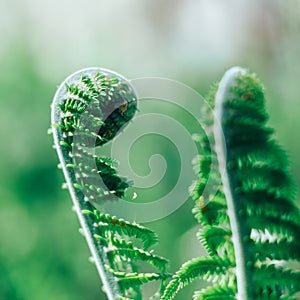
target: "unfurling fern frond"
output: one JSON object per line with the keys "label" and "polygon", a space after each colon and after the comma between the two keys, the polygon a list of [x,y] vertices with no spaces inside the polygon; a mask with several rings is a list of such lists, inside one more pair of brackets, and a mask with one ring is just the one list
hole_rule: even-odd
{"label": "unfurling fern frond", "polygon": [[[94,203],[106,201],[115,201],[118,197],[122,197],[130,184],[126,179],[118,176],[111,158],[97,156],[93,154],[94,146],[100,146],[114,138],[117,134],[132,118],[137,108],[137,101],[134,91],[127,81],[120,76],[106,70],[96,69],[87,69],[71,75],[60,87],[55,96],[52,108],[52,120],[55,145],[71,196],[83,230],[102,280],[106,294],[110,300],[123,299],[142,299],[140,285],[153,280],[160,280],[163,287],[169,276],[166,272],[167,260],[154,254],[146,249],[157,242],[157,236],[153,231],[140,225],[100,212],[94,207]],[[136,260],[145,262],[158,269],[157,273],[140,273]],[[138,240],[142,241],[138,245],[134,245]]]}
{"label": "unfurling fern frond", "polygon": [[[220,83],[215,85],[208,101],[214,110],[215,115],[207,110],[205,113],[207,120],[206,136],[197,137],[205,153],[197,159],[199,181],[193,185],[192,195],[195,202],[194,214],[201,225],[198,237],[210,256],[203,265],[196,259],[184,264],[166,287],[162,299],[173,299],[184,285],[197,278],[208,279],[215,278],[212,286],[195,293],[195,299],[236,299],[240,300],[273,299],[295,299],[295,294],[300,291],[300,271],[292,268],[289,262],[300,263],[300,213],[295,201],[295,187],[288,170],[288,161],[284,152],[272,136],[273,130],[266,126],[268,118],[265,108],[264,90],[256,75],[240,68],[232,68],[224,76]],[[220,275],[230,278],[230,282],[218,279]],[[209,194],[203,190],[209,182],[210,178]],[[227,268],[216,267],[226,262]],[[204,267],[207,272],[200,272]]]}
{"label": "unfurling fern frond", "polygon": [[[95,156],[93,149],[113,139],[134,115],[137,108],[137,99],[131,86],[121,77],[104,70],[88,69],[74,74],[58,89],[52,109],[53,134],[61,165],[82,227],[109,299],[142,300],[141,284],[153,281],[161,281],[160,291],[154,295],[155,299],[173,300],[183,287],[198,278],[208,281],[212,285],[194,293],[194,300],[256,300],[279,299],[293,300],[300,296],[300,271],[294,267],[300,264],[300,213],[295,201],[295,186],[289,174],[288,160],[284,152],[273,138],[273,130],[268,127],[263,86],[255,75],[241,68],[231,68],[219,83],[214,85],[207,101],[213,110],[206,108],[203,115],[206,121],[205,136],[195,135],[195,140],[203,150],[203,154],[194,160],[199,180],[192,185],[191,193],[195,203],[193,211],[201,226],[197,236],[209,256],[192,259],[185,263],[171,278],[166,271],[167,260],[153,253],[149,248],[157,242],[157,236],[153,231],[138,224],[124,220],[97,210],[93,205],[106,201],[114,201],[123,195],[131,183],[118,175],[112,158]],[[140,270],[139,262],[150,264],[151,272]]]}

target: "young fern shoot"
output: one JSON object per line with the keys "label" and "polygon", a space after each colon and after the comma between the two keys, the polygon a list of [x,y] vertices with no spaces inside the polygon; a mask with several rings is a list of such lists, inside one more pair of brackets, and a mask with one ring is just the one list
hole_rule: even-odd
{"label": "young fern shoot", "polygon": [[[167,286],[161,299],[166,300],[173,299],[183,287],[198,277],[213,283],[214,285],[194,293],[194,300],[230,300],[297,299],[297,294],[300,290],[300,270],[292,267],[300,264],[300,213],[295,201],[295,186],[288,171],[288,161],[286,155],[272,136],[273,130],[266,126],[267,118],[263,87],[255,74],[238,67],[228,70],[219,84],[215,85],[208,100],[215,112],[215,116],[207,112],[207,128],[208,136],[204,136],[199,139],[205,153],[199,158],[199,179],[193,189],[192,195],[195,201],[194,213],[201,226],[198,235],[199,240],[208,252],[209,256],[194,259],[187,262],[176,272]],[[203,192],[209,177],[215,182],[209,195],[204,195]]]}
{"label": "young fern shoot", "polygon": [[[111,158],[94,156],[94,148],[112,140],[133,117],[137,109],[137,99],[133,89],[123,77],[110,71],[96,68],[86,69],[72,75],[60,86],[53,101],[52,118],[54,141],[76,212],[94,259],[109,300],[126,299],[143,300],[141,285],[151,281],[161,281],[161,288],[152,299],[173,300],[182,288],[199,277],[213,284],[195,293],[194,300],[257,300],[278,299],[295,300],[300,290],[300,271],[294,267],[300,264],[300,213],[295,201],[295,186],[288,171],[288,160],[285,153],[273,138],[273,130],[266,126],[268,118],[265,108],[264,88],[256,76],[245,69],[235,67],[226,72],[219,84],[214,85],[208,101],[214,113],[207,108],[204,114],[206,121],[206,135],[196,137],[204,152],[196,161],[198,180],[192,187],[192,196],[195,201],[194,214],[201,226],[197,235],[209,256],[192,259],[183,264],[168,283],[167,260],[154,254],[149,248],[158,241],[153,231],[138,224],[124,220],[97,210],[94,205],[106,201],[116,201],[123,196],[130,183],[118,175]],[[137,261],[145,262],[156,268],[156,272],[141,272]],[[209,183],[209,194],[206,188]]]}
{"label": "young fern shoot", "polygon": [[[118,176],[111,158],[97,156],[93,154],[95,146],[100,146],[114,138],[118,133],[133,117],[137,108],[137,99],[133,89],[123,77],[110,71],[96,68],[90,68],[78,72],[68,77],[59,88],[54,98],[52,109],[52,119],[54,142],[65,177],[73,202],[74,207],[104,286],[105,291],[109,300],[126,299],[134,299],[141,300],[143,296],[140,287],[143,283],[155,280],[162,280],[162,287],[168,277],[166,270],[167,260],[147,249],[157,242],[157,235],[151,230],[133,222],[129,222],[99,211],[94,207],[94,203],[100,203],[104,201],[117,201],[124,193],[129,184],[125,179]],[[155,267],[158,271],[154,273],[140,272],[135,261],[143,261]],[[135,245],[137,239],[142,241],[142,245]]]}

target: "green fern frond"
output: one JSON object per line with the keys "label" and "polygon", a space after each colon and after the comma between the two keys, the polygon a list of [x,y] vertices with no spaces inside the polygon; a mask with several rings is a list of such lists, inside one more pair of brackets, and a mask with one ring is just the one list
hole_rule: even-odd
{"label": "green fern frond", "polygon": [[[151,273],[139,273],[135,272],[131,273],[125,272],[119,272],[112,269],[109,269],[109,270],[117,280],[118,284],[120,287],[123,294],[126,294],[126,292],[132,290],[133,288],[137,288],[142,285],[153,281],[159,281],[163,282],[170,277],[170,275],[166,273],[165,274]],[[131,299],[137,299],[135,298],[128,298]]]}
{"label": "green fern frond", "polygon": [[252,250],[255,254],[256,259],[262,261],[266,261],[267,259],[276,260],[286,260],[284,261],[296,260],[300,261],[300,245],[299,241],[290,241],[284,238],[278,241],[274,241],[274,237],[272,235],[272,241],[267,240],[265,241],[258,241],[253,238],[255,242],[252,246]]}
{"label": "green fern frond", "polygon": [[[133,273],[139,271],[133,260],[139,260],[144,261],[155,266],[165,274],[167,261],[151,252],[144,251],[158,241],[155,232],[140,225],[102,213],[95,209],[93,205],[102,201],[110,201],[122,196],[131,183],[117,174],[115,167],[115,163],[111,158],[99,157],[93,154],[94,146],[100,146],[114,138],[121,129],[131,120],[137,109],[137,99],[131,86],[121,76],[113,74],[109,71],[96,69],[87,69],[70,76],[59,88],[54,99],[52,109],[52,120],[55,145],[73,202],[86,238],[103,283],[105,292],[110,300],[125,299],[132,299],[141,300],[143,296],[138,285],[151,280],[161,280],[163,287],[168,276],[164,274],[151,274]],[[132,239],[141,240],[143,244],[142,248],[134,247]]]}
{"label": "green fern frond", "polygon": [[288,294],[299,292],[300,288],[300,272],[296,272],[278,267],[273,264],[271,265],[266,265],[259,268],[254,271],[253,277],[253,281],[255,285],[254,292],[256,297],[264,296],[269,295],[277,295],[277,297],[281,297],[288,293]]}
{"label": "green fern frond", "polygon": [[[215,124],[214,131],[216,149],[220,170],[225,169],[222,178],[224,191],[229,209],[228,213],[230,218],[237,269],[236,273],[237,279],[238,299],[254,299],[254,290],[256,290],[255,272],[269,273],[271,269],[254,268],[257,259],[255,244],[251,238],[252,229],[266,231],[282,240],[287,239],[299,240],[300,225],[295,223],[293,215],[296,210],[293,204],[295,193],[294,183],[287,171],[286,158],[285,154],[272,138],[273,130],[266,126],[268,117],[265,111],[265,103],[263,87],[255,75],[239,68],[234,68],[227,72],[223,78],[216,94],[216,115],[221,124],[221,129]],[[281,207],[275,204],[273,209],[266,211],[265,207],[281,200],[289,204],[290,210],[285,213],[285,220],[281,212],[276,210]],[[273,253],[267,253],[268,249],[260,246],[260,259],[263,255],[266,259],[274,257]],[[282,252],[290,246],[289,242],[281,243],[277,245],[282,248],[278,252]],[[277,286],[277,292],[283,294],[282,286]],[[256,198],[256,202],[253,206],[253,194]],[[288,273],[282,273],[282,278],[286,277]],[[223,141],[222,134],[226,137]]]}
{"label": "green fern frond", "polygon": [[116,199],[116,197],[123,197],[125,190],[129,187],[130,183],[126,179],[119,176],[118,175],[115,168],[115,163],[110,159],[106,157],[98,157],[79,145],[73,146],[73,162],[72,167],[76,173],[77,185],[77,189],[81,190],[85,196],[85,200],[91,202],[98,203],[105,200]]}
{"label": "green fern frond", "polygon": [[151,253],[137,248],[129,249],[124,249],[120,248],[122,249],[116,249],[108,250],[107,252],[108,258],[111,263],[111,264],[118,259],[121,261],[131,261],[138,260],[146,262],[152,265],[157,268],[162,272],[164,273],[166,270],[166,266],[168,262],[167,260],[159,256],[155,255]]}
{"label": "green fern frond", "polygon": [[230,274],[234,266],[229,260],[223,260],[216,256],[217,257],[202,257],[191,260],[182,265],[180,269],[174,274],[171,280],[168,284],[161,299],[162,300],[169,300],[173,299],[181,289],[196,279],[202,279],[211,282],[222,282],[232,284],[232,277]]}
{"label": "green fern frond", "polygon": [[123,239],[119,237],[111,236],[106,238],[108,239],[107,240],[110,244],[112,246],[118,249],[133,249],[134,247],[133,242],[127,239]]}
{"label": "green fern frond", "polygon": [[250,191],[245,194],[247,198],[247,215],[263,215],[271,217],[279,218],[282,220],[290,221],[299,225],[300,221],[300,213],[298,207],[292,202],[288,198],[278,197],[275,193],[271,193],[267,191]]}
{"label": "green fern frond", "polygon": [[196,200],[195,206],[193,209],[193,214],[194,212],[196,218],[201,225],[204,226],[211,225],[209,226],[225,224],[229,224],[229,220],[227,214],[226,215],[227,207],[225,202],[224,204],[224,199],[221,195],[220,198],[217,193],[213,199],[208,201],[208,200],[205,201],[203,197]]}
{"label": "green fern frond", "polygon": [[200,291],[195,292],[193,298],[195,300],[235,300],[235,292],[232,288],[220,286],[216,284],[210,287],[205,288]]}
{"label": "green fern frond", "polygon": [[231,233],[230,229],[222,227],[216,226],[207,226],[205,227],[200,229],[197,235],[198,238],[202,245],[208,252],[210,256],[212,256],[217,255],[222,256],[218,250],[224,250],[225,246],[229,246],[229,244],[232,249],[231,237]]}
{"label": "green fern frond", "polygon": [[[216,285],[195,293],[195,299],[235,299],[239,300],[274,299],[294,299],[294,294],[299,291],[299,273],[292,270],[281,269],[274,265],[278,260],[282,264],[292,261],[299,263],[300,243],[300,213],[295,201],[295,185],[289,173],[289,162],[285,153],[272,136],[274,131],[267,126],[268,116],[266,112],[263,86],[254,74],[240,68],[231,68],[224,76],[219,84],[215,84],[207,100],[211,108],[205,107],[203,114],[207,134],[195,137],[196,142],[200,143],[203,153],[194,160],[194,168],[198,175],[198,181],[193,185],[191,194],[195,202],[194,213],[201,227],[197,236],[210,256],[207,260],[217,258],[223,262],[231,261],[235,268],[230,267],[230,273],[225,269],[216,271],[216,275],[231,276],[231,288],[219,279]],[[195,279],[195,274],[187,268],[182,267],[174,276],[166,288],[164,299],[173,299],[180,289],[189,282],[189,278]],[[194,259],[184,265],[193,265]],[[186,278],[190,272],[192,276]]]}
{"label": "green fern frond", "polygon": [[[161,280],[161,290],[158,294],[162,300],[172,300],[184,286],[198,278],[211,282],[212,286],[195,293],[193,299],[261,300],[266,299],[295,299],[300,289],[300,274],[298,270],[288,269],[292,261],[300,264],[300,213],[295,201],[296,189],[289,173],[289,159],[273,137],[274,130],[268,127],[263,86],[254,74],[240,68],[231,68],[224,76],[220,82],[214,85],[208,99],[209,106],[203,112],[207,132],[204,136],[194,135],[195,140],[204,151],[193,162],[199,180],[192,185],[191,195],[195,202],[194,214],[201,226],[197,236],[210,256],[193,259],[183,264],[168,283],[169,276],[166,272],[167,260],[146,250],[158,241],[154,232],[138,224],[96,211],[93,204],[122,197],[131,183],[117,174],[114,161],[109,158],[95,156],[90,149],[110,141],[132,118],[137,108],[137,101],[132,87],[117,76],[97,70],[87,70],[67,80],[65,85],[60,87],[54,101],[52,119],[55,144],[71,195],[82,226],[110,300],[123,299],[142,299],[140,285],[155,280]],[[158,269],[159,273],[141,273],[135,261],[144,261]]]}
{"label": "green fern frond", "polygon": [[88,210],[84,210],[83,213],[92,217],[95,223],[95,225],[103,228],[107,231],[113,234],[117,233],[121,235],[123,234],[130,237],[134,237],[142,240],[144,244],[144,248],[146,249],[158,242],[157,235],[153,231],[147,228],[136,223],[132,223],[107,214],[103,214],[96,210],[92,211]]}

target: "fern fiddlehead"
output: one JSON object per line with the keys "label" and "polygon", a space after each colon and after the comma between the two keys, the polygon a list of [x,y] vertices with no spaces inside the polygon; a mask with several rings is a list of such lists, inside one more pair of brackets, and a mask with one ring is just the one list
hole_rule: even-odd
{"label": "fern fiddlehead", "polygon": [[[200,142],[205,152],[199,159],[199,179],[192,192],[195,203],[194,213],[201,226],[198,237],[210,256],[186,262],[173,277],[163,293],[162,300],[173,299],[183,287],[196,278],[200,278],[213,282],[213,286],[194,293],[194,299],[236,299],[240,300],[267,299],[296,299],[294,295],[300,290],[300,271],[288,268],[288,261],[300,262],[300,214],[295,202],[295,188],[288,171],[287,159],[284,152],[272,137],[273,131],[265,125],[268,118],[264,105],[265,101],[263,87],[255,75],[241,68],[233,68],[226,73],[220,83],[213,88],[209,100],[216,113],[216,118],[211,114],[207,116],[208,136],[200,137]],[[216,184],[211,190],[211,194],[207,196],[202,194],[209,176],[213,177]],[[211,168],[213,159],[218,161],[219,169]],[[208,138],[214,141],[212,149],[209,148]],[[221,122],[221,130],[217,123]]]}
{"label": "fern fiddlehead", "polygon": [[[59,88],[54,98],[52,109],[52,119],[54,142],[65,177],[67,186],[70,192],[76,212],[104,286],[108,299],[142,299],[140,285],[149,281],[158,280],[164,282],[168,276],[166,272],[167,260],[154,254],[147,249],[158,241],[156,234],[149,229],[142,226],[98,211],[92,204],[103,201],[112,201],[123,196],[126,189],[130,183],[125,179],[118,176],[112,160],[106,157],[98,157],[92,153],[95,146],[100,146],[114,138],[121,128],[131,120],[137,108],[137,101],[134,91],[127,81],[119,75],[107,70],[90,68],[78,72],[70,76]],[[146,262],[158,269],[158,273],[141,273],[133,262],[139,260]],[[130,238],[140,239],[144,245],[136,247]]]}
{"label": "fern fiddlehead", "polygon": [[[206,136],[196,138],[205,152],[196,162],[199,180],[193,188],[192,196],[195,201],[194,213],[201,226],[197,236],[209,255],[186,262],[165,286],[168,276],[166,269],[167,260],[146,250],[158,240],[154,232],[144,227],[100,212],[92,206],[99,201],[110,201],[116,197],[122,197],[130,183],[116,174],[111,158],[97,157],[88,149],[96,145],[100,146],[114,137],[118,132],[133,116],[136,109],[136,99],[132,88],[123,80],[108,72],[95,69],[83,71],[74,75],[66,81],[67,86],[61,86],[54,100],[52,119],[55,143],[76,210],[106,290],[109,299],[142,299],[140,285],[153,280],[162,280],[161,300],[172,300],[183,287],[196,278],[201,278],[214,284],[194,293],[194,300],[208,299],[213,300],[296,299],[294,295],[300,290],[300,271],[289,268],[287,261],[300,262],[300,214],[295,202],[295,189],[289,173],[286,155],[272,137],[273,131],[266,126],[267,118],[263,87],[255,75],[241,68],[233,68],[227,72],[219,84],[215,85],[208,99],[216,114],[216,118],[206,110]],[[142,260],[157,268],[157,273],[140,273],[134,261]],[[143,246],[136,247],[131,240],[132,236],[143,241]],[[204,192],[209,177],[211,182],[210,194]]]}

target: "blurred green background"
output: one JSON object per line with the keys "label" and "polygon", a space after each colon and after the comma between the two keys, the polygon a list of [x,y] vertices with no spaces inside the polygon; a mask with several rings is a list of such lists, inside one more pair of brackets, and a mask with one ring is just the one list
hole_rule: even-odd
{"label": "blurred green background", "polygon": [[[289,152],[292,172],[298,184],[300,183],[300,144],[299,140],[300,118],[299,80],[300,76],[300,1],[234,0],[223,1],[213,0],[173,0],[155,1],[123,0],[92,0],[88,1],[66,0],[39,1],[35,0],[0,0],[0,102],[1,173],[0,190],[0,300],[7,300],[58,300],[105,299],[95,267],[88,262],[89,252],[83,238],[78,233],[78,222],[71,210],[71,202],[68,192],[60,189],[64,178],[56,166],[59,160],[52,148],[52,137],[47,135],[47,130],[50,125],[50,104],[57,87],[63,79],[73,72],[85,67],[96,66],[112,69],[129,78],[155,76],[171,78],[191,86],[203,95],[208,91],[209,85],[220,77],[226,69],[234,65],[245,66],[256,72],[265,84],[271,125],[276,128],[278,140]],[[161,243],[156,250],[171,259],[171,270],[176,270],[185,260],[201,254],[202,250],[194,238],[197,226],[191,213],[192,201],[187,201],[180,209],[167,218],[149,225],[159,231]],[[190,299],[195,284],[181,294],[180,299]],[[168,154],[164,149],[153,149],[157,151]],[[186,247],[187,240],[190,246]]]}

